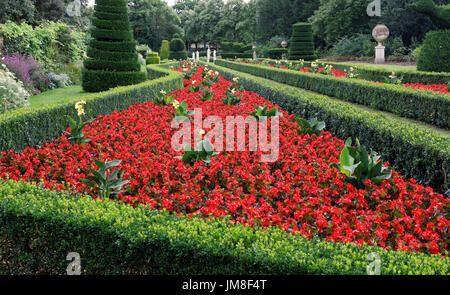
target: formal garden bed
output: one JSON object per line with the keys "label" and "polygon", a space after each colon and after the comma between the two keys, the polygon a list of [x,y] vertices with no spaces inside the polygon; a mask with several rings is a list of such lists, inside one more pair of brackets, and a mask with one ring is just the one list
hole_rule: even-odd
{"label": "formal garden bed", "polygon": [[[100,116],[85,128],[86,144],[75,144],[65,135],[39,148],[26,148],[22,153],[2,152],[0,177],[10,179],[2,189],[1,199],[3,220],[2,229],[12,251],[8,255],[22,254],[23,243],[33,243],[31,253],[44,249],[61,254],[66,244],[74,243],[80,247],[87,262],[86,271],[93,273],[105,271],[110,261],[122,261],[109,271],[115,273],[139,272],[146,273],[198,272],[231,273],[230,268],[245,273],[364,273],[363,255],[375,245],[388,258],[383,264],[383,273],[445,273],[447,262],[448,220],[445,216],[449,206],[448,199],[428,188],[419,185],[413,180],[405,180],[395,171],[390,179],[376,185],[367,180],[359,189],[346,183],[345,176],[329,164],[338,162],[344,143],[327,131],[312,135],[302,130],[295,117],[255,93],[241,88],[239,80],[229,81],[199,67],[184,83],[185,87],[153,101],[136,104],[123,111]],[[249,115],[259,106],[276,107],[279,111],[281,139],[279,159],[273,163],[260,163],[261,152],[224,152],[211,157],[210,161],[189,163],[175,157],[181,155],[170,148],[172,114],[181,112],[179,102],[187,102],[187,110],[201,108],[204,115],[216,115],[224,120],[226,115]],[[116,194],[117,199],[134,207],[102,200],[99,188],[93,189],[81,180],[110,160],[120,160],[123,180],[129,181],[123,192]],[[44,272],[58,273],[63,270],[43,253],[26,260],[12,260],[10,268],[16,263],[28,271],[34,271],[33,266],[40,265]],[[104,253],[108,240],[115,239],[100,264],[95,253]],[[188,262],[188,256],[201,245],[202,249],[196,256],[198,260]],[[218,227],[224,236],[202,240],[204,235],[218,233]],[[161,259],[177,256],[175,264],[166,265]],[[229,103],[229,95],[242,99],[238,104]],[[306,262],[310,254],[307,249],[317,252],[312,262]],[[42,184],[34,187],[10,180]],[[217,81],[202,84],[203,77]],[[32,206],[16,206],[25,200]],[[269,246],[279,239],[283,242],[274,247]],[[114,222],[114,216],[120,216],[121,223]],[[127,245],[127,252],[115,257]],[[172,103],[165,105],[165,98],[173,99]],[[226,93],[228,89],[237,89],[233,94]],[[91,105],[86,104],[84,110],[88,113]],[[213,218],[213,223],[205,223],[206,219]],[[145,244],[151,247],[141,253]],[[206,91],[214,94],[209,100]],[[98,219],[106,209],[109,213]],[[50,193],[47,188],[61,193]],[[344,266],[335,266],[345,260]],[[238,248],[245,250],[237,255]],[[93,254],[87,252],[97,247]],[[291,248],[290,256],[284,255]],[[274,228],[263,232],[266,227]],[[10,197],[15,192],[17,198]]]}
{"label": "formal garden bed", "polygon": [[[395,18],[386,16],[371,19],[369,7],[363,2],[263,0],[253,1],[177,1],[172,8],[162,1],[96,0],[93,6],[84,1],[69,4],[56,0],[49,3],[30,0],[22,8],[7,0],[0,18],[0,274],[290,275],[295,274],[346,275],[378,274],[391,275],[448,275],[450,228],[450,81],[448,13],[450,6],[439,0],[417,0],[400,7],[396,1],[383,2],[383,13],[400,12]],[[409,67],[326,61],[331,60],[361,60],[376,55],[375,63],[395,60],[418,65]],[[405,22],[405,28],[393,27],[391,39],[383,22]],[[366,29],[376,25],[371,35]]]}

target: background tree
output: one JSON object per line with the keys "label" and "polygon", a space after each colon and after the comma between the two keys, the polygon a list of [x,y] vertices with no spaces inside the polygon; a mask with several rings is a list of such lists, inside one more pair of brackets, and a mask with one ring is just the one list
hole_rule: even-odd
{"label": "background tree", "polygon": [[32,25],[37,25],[44,20],[61,21],[80,28],[84,30],[89,26],[90,22],[89,18],[92,14],[93,8],[88,6],[88,0],[80,0],[81,4],[81,17],[75,17],[67,15],[67,6],[74,0],[0,0],[0,23],[4,23],[9,20],[20,23],[20,22],[24,21]]}
{"label": "background tree", "polygon": [[33,0],[0,0],[0,23],[5,23],[9,20],[19,23],[23,21],[29,22],[33,22],[35,18],[35,8]]}
{"label": "background tree", "polygon": [[181,27],[180,19],[173,9],[167,5],[167,3],[161,0],[129,0],[129,15],[135,38],[139,43],[149,45],[154,51],[159,51],[162,40],[168,40],[175,34],[184,35],[183,29]]}

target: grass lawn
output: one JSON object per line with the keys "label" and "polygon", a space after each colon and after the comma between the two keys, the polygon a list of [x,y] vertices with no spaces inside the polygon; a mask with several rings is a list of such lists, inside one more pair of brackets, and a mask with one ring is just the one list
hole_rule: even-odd
{"label": "grass lawn", "polygon": [[33,96],[29,98],[31,108],[35,108],[43,106],[54,103],[64,103],[71,100],[75,99],[79,99],[88,94],[88,93],[83,91],[81,86],[71,86],[66,88],[60,88],[49,91],[44,92],[38,95]]}

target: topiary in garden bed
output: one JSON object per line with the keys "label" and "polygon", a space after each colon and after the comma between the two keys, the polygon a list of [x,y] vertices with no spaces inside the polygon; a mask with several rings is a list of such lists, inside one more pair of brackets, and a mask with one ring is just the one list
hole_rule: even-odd
{"label": "topiary in garden bed", "polygon": [[293,32],[290,44],[289,59],[294,60],[302,59],[305,60],[314,60],[318,57],[315,55],[313,39],[312,26],[308,23],[298,23],[293,25]]}
{"label": "topiary in garden bed", "polygon": [[170,43],[170,50],[169,59],[182,60],[186,60],[188,56],[185,46],[185,44],[183,40],[176,34]]}
{"label": "topiary in garden bed", "polygon": [[94,8],[94,16],[92,20],[93,27],[91,29],[92,40],[87,51],[87,58],[84,63],[84,68],[82,74],[82,82],[83,90],[89,92],[95,92],[104,91],[117,86],[125,86],[139,83],[147,80],[147,74],[146,70],[142,68],[138,60],[138,54],[136,50],[136,43],[134,39],[128,16],[127,0],[96,0],[96,4]]}
{"label": "topiary in garden bed", "polygon": [[146,60],[147,65],[154,64],[160,64],[160,57],[158,56],[158,52],[151,52],[149,53],[148,54]]}
{"label": "topiary in garden bed", "polygon": [[441,30],[439,31],[432,31],[427,34],[424,42],[419,54],[417,64],[417,69],[421,71],[440,72],[450,72],[450,30]]}
{"label": "topiary in garden bed", "polygon": [[162,43],[160,51],[160,58],[161,60],[165,60],[169,58],[170,54],[169,41],[167,40],[163,40]]}
{"label": "topiary in garden bed", "polygon": [[428,32],[419,53],[417,63],[417,69],[421,71],[440,72],[450,72],[450,4],[438,6],[431,0],[421,0],[410,5],[413,9],[430,17],[430,19],[435,26],[441,30],[437,31]]}

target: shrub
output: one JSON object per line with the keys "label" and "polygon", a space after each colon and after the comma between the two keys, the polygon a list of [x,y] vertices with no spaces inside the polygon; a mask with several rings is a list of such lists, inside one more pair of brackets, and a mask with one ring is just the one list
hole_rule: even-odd
{"label": "shrub", "polygon": [[[403,77],[403,83],[412,83],[435,84],[446,84],[450,79],[450,73],[438,72],[428,72],[412,70],[396,70],[396,74]],[[371,81],[379,81],[381,82],[388,76],[392,73],[392,69],[379,67],[375,67],[368,65],[358,64],[327,62],[327,64],[332,65],[336,69],[344,71],[348,71],[352,67],[357,68],[357,71],[360,78]],[[308,62],[304,62],[304,66],[308,67],[311,64]],[[295,64],[297,64],[300,62],[295,61],[291,61]]]}
{"label": "shrub", "polygon": [[65,88],[73,84],[70,78],[67,74],[60,74],[58,75],[54,73],[50,73],[48,76],[49,81],[49,85],[48,87],[50,90],[58,88]]}
{"label": "shrub", "polygon": [[236,42],[222,42],[221,45],[223,51],[221,54],[222,58],[228,58],[232,59],[237,58],[251,58],[253,55],[251,51],[252,49],[252,45],[246,45],[242,43]]}
{"label": "shrub", "polygon": [[170,52],[169,59],[180,60],[185,60],[188,58],[188,54],[186,50],[185,51],[185,46],[184,41],[180,38],[174,38],[170,43]]}
{"label": "shrub", "polygon": [[16,81],[13,74],[2,64],[0,68],[0,113],[4,113],[8,110],[17,108],[29,105],[27,98],[31,95],[25,90],[21,81]]}
{"label": "shrub", "polygon": [[382,248],[365,245],[360,247],[349,243],[336,243],[316,238],[309,240],[302,236],[286,234],[282,229],[272,228],[262,230],[238,224],[234,225],[221,219],[204,220],[197,218],[189,219],[164,212],[157,212],[147,207],[134,207],[110,201],[96,201],[91,198],[72,197],[62,192],[53,192],[21,182],[5,181],[0,188],[0,232],[2,236],[0,272],[10,274],[34,274],[38,273],[65,274],[68,263],[66,256],[75,249],[81,256],[83,274],[209,274],[345,274],[367,275],[368,255],[373,252],[378,253],[381,261],[380,270],[383,275],[395,274],[448,275],[449,257],[398,251],[388,251]]}
{"label": "shrub", "polygon": [[160,58],[161,60],[165,60],[169,58],[170,54],[170,45],[168,40],[163,40],[162,43],[160,51]]}
{"label": "shrub", "polygon": [[160,62],[160,57],[158,56],[158,52],[150,52],[147,57],[146,60],[147,65],[154,64],[159,64]]}
{"label": "shrub", "polygon": [[87,51],[88,59],[85,60],[84,67],[82,74],[82,85],[84,90],[88,92],[95,92],[104,91],[114,87],[135,84],[145,81],[147,78],[147,73],[141,66],[138,59],[138,54],[136,50],[136,43],[133,38],[133,34],[128,17],[127,8],[127,2],[124,0],[96,0],[95,11],[100,13],[104,12],[108,13],[107,18],[97,13],[93,20],[94,27],[90,28],[93,39]]}
{"label": "shrub", "polygon": [[438,72],[450,72],[450,30],[443,30],[439,31],[432,31],[428,32],[421,48],[417,62],[417,69],[421,71]]}
{"label": "shrub", "polygon": [[333,46],[329,54],[334,57],[353,57],[370,56],[374,56],[376,43],[372,41],[372,37],[367,34],[359,34],[352,36],[347,36],[340,39]]}
{"label": "shrub", "polygon": [[288,51],[288,49],[282,48],[270,48],[267,53],[268,57],[272,58],[273,59],[281,59],[284,53],[285,54],[287,55]]}
{"label": "shrub", "polygon": [[60,70],[61,65],[67,63],[72,63],[81,60],[86,50],[86,43],[87,34],[83,32],[71,29],[67,24],[48,21],[42,22],[39,26],[33,27],[25,23],[19,24],[9,21],[0,26],[0,33],[4,38],[4,43],[2,49],[3,53],[9,55],[16,54],[31,55],[42,65],[45,70],[54,71]]}
{"label": "shrub", "polygon": [[10,55],[12,56],[7,55],[2,59],[2,63],[5,64],[8,69],[15,74],[15,75],[23,84],[27,90],[33,93],[36,93],[40,91],[44,91],[48,89],[49,82],[49,78],[43,72],[41,65],[30,55],[30,56],[18,54]]}
{"label": "shrub", "polygon": [[[445,94],[420,92],[414,89],[407,88],[402,85],[398,85],[380,84],[362,80],[337,78],[329,76],[306,73],[299,71],[291,71],[280,69],[270,68],[266,66],[231,62],[218,59],[217,64],[257,76],[313,91],[341,99],[347,101],[363,104],[379,110],[386,111],[402,116],[433,124],[437,126],[446,128],[450,127],[450,96]],[[392,75],[391,71],[388,75]]]}
{"label": "shrub", "polygon": [[[69,101],[63,104],[59,103],[48,105],[44,108],[34,109],[27,108],[9,112],[0,116],[0,150],[8,150],[13,149],[19,151],[24,149],[29,146],[35,147],[53,138],[60,136],[67,128],[67,116],[75,117],[76,113],[73,104],[79,99],[75,97],[73,101]],[[116,88],[106,92],[96,93],[82,97],[86,102],[86,120],[91,119],[100,115],[109,114],[116,110],[123,110],[136,103],[146,101],[153,97],[160,96],[159,90],[164,89],[168,91],[174,91],[183,87],[183,78],[181,74],[173,71],[153,66],[147,68],[149,77],[153,79],[137,85],[127,86]],[[171,66],[170,62],[165,66]]]}
{"label": "shrub", "polygon": [[315,54],[314,47],[312,29],[312,25],[308,23],[298,23],[293,25],[293,31],[291,40],[290,45],[289,55],[289,59],[296,60],[300,59],[307,60],[314,60],[317,58]]}

